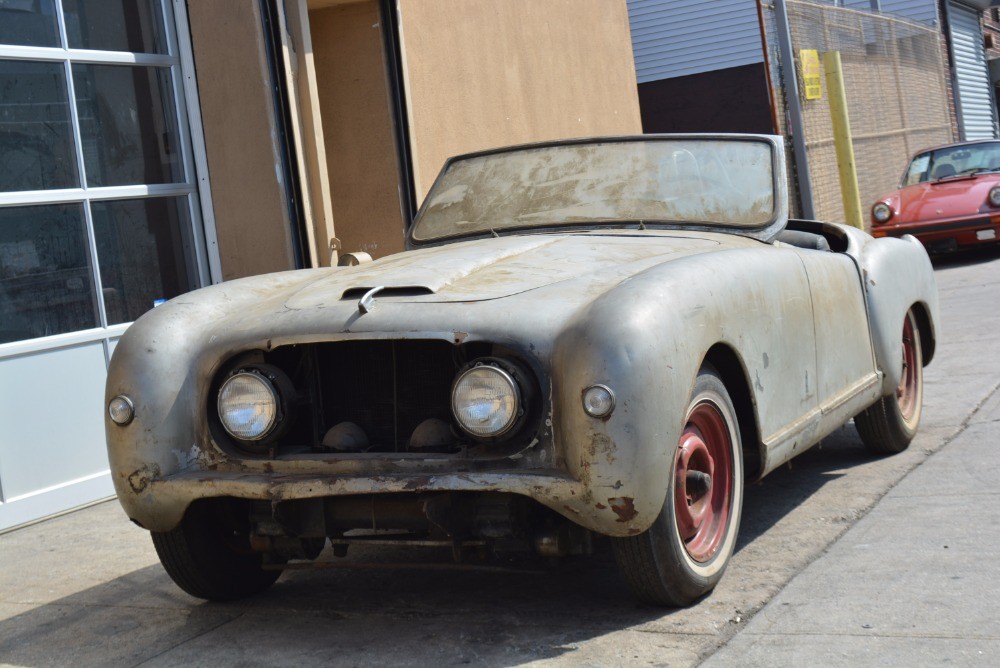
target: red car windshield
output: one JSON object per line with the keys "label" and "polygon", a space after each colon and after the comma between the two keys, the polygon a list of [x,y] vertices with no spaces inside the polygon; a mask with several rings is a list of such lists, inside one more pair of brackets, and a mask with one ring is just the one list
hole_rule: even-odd
{"label": "red car windshield", "polygon": [[901,185],[903,187],[929,181],[935,181],[956,176],[969,175],[984,172],[1000,172],[1000,142],[983,142],[974,144],[968,144],[946,147],[918,154],[913,158],[904,175]]}

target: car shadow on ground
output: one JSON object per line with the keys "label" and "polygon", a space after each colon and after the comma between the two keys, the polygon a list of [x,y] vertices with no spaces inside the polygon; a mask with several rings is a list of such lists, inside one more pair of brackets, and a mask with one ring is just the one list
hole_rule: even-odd
{"label": "car shadow on ground", "polygon": [[758,482],[749,484],[744,492],[745,506],[737,547],[738,551],[767,531],[781,519],[818,491],[822,486],[845,474],[846,469],[869,464],[877,458],[865,449],[852,423],[848,423],[824,439],[818,444],[766,476]]}
{"label": "car shadow on ground", "polygon": [[941,253],[929,255],[935,270],[949,267],[988,263],[1000,258],[1000,244],[993,244],[986,246],[960,250],[949,253]]}
{"label": "car shadow on ground", "polygon": [[[376,663],[387,665],[487,663],[491,665],[514,665],[533,660],[559,657],[596,638],[622,631],[626,648],[630,634],[671,634],[691,645],[690,636],[702,636],[704,648],[717,644],[720,632],[712,597],[688,609],[671,611],[635,603],[619,577],[608,541],[598,541],[594,556],[566,559],[561,563],[525,562],[509,570],[438,570],[432,565],[448,561],[448,554],[372,548],[337,559],[327,551],[320,558],[339,567],[286,572],[272,590],[238,603],[204,603],[179,592],[158,565],[148,566],[2,621],[0,660],[21,665],[139,663],[295,663],[299,665]],[[743,549],[844,470],[872,461],[850,425],[779,470],[748,487],[738,550]],[[727,576],[739,578],[738,564]],[[378,569],[363,564],[370,561],[382,564]]]}

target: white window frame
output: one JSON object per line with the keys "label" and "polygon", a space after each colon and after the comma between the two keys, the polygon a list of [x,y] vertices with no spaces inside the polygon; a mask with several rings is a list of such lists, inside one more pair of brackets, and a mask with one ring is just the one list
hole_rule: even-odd
{"label": "white window frame", "polygon": [[[107,325],[90,203],[100,201],[172,196],[185,197],[190,219],[196,277],[200,286],[221,282],[222,274],[210,189],[207,161],[186,5],[184,0],[162,0],[161,7],[167,54],[154,54],[47,47],[0,45],[0,59],[63,63],[74,138],[75,154],[81,187],[52,190],[0,192],[0,207],[68,203],[80,203],[84,208],[90,259],[99,306],[101,326],[56,335],[0,344],[0,359],[104,340],[106,357],[110,361],[111,340],[120,337],[131,323]],[[96,187],[87,186],[79,117],[76,102],[72,68],[74,64],[110,64],[149,66],[169,68],[174,102],[172,111],[179,133],[184,140],[180,142],[184,183]],[[55,1],[61,45],[68,45],[65,20],[61,0]]]}

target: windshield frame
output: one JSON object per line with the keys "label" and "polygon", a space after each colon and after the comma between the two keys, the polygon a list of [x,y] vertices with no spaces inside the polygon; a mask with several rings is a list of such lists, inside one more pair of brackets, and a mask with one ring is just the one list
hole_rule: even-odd
{"label": "windshield frame", "polygon": [[[569,233],[582,230],[637,228],[681,230],[734,234],[769,242],[784,229],[788,219],[788,195],[783,137],[771,135],[746,134],[689,133],[611,136],[571,139],[523,144],[469,153],[448,158],[425,196],[417,213],[407,230],[407,248],[425,247],[473,239],[522,234],[557,233]],[[555,225],[528,225],[470,231],[424,239],[415,237],[415,233],[430,200],[450,168],[457,162],[482,157],[535,149],[578,145],[635,142],[656,142],[660,141],[701,141],[750,142],[766,144],[770,151],[773,206],[771,219],[758,225],[730,225],[692,221],[610,220],[606,222],[592,221],[568,222]]]}

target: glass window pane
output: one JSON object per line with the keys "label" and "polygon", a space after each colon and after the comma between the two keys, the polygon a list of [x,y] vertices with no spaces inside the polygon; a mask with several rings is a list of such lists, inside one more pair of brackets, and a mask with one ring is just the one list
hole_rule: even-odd
{"label": "glass window pane", "polygon": [[54,0],[0,0],[0,44],[56,47],[60,46]]}
{"label": "glass window pane", "polygon": [[99,326],[99,315],[88,254],[88,242],[82,204],[0,207],[0,343],[52,335]]}
{"label": "glass window pane", "polygon": [[191,237],[191,224],[185,197],[173,197],[95,202],[91,204],[108,324],[134,321],[161,300],[169,299],[198,287]]}
{"label": "glass window pane", "polygon": [[79,112],[87,182],[91,186],[106,186],[184,182],[169,68],[111,65],[73,64],[76,100]]}
{"label": "glass window pane", "polygon": [[69,46],[73,48],[149,53],[167,53],[160,0],[62,0],[63,4]]}
{"label": "glass window pane", "polygon": [[53,189],[79,186],[65,71],[63,64],[5,60],[0,59],[0,191],[12,191]]}

